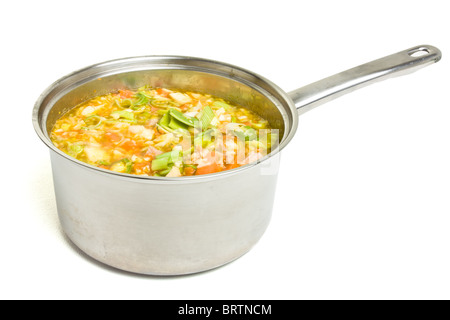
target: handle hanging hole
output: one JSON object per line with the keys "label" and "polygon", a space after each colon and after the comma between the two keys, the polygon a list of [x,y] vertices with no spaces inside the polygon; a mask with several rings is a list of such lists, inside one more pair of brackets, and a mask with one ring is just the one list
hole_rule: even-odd
{"label": "handle hanging hole", "polygon": [[419,57],[424,56],[430,53],[430,50],[422,47],[409,52],[408,54],[412,57],[416,57],[415,58]]}

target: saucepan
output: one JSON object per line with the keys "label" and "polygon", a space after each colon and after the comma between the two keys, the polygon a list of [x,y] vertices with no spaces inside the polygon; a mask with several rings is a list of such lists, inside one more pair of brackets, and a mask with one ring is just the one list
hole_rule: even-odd
{"label": "saucepan", "polygon": [[[177,56],[141,56],[114,60],[92,65],[61,78],[44,91],[37,101],[33,110],[33,124],[38,135],[50,150],[55,195],[59,219],[65,233],[72,242],[88,255],[110,266],[131,272],[152,275],[179,275],[200,272],[221,266],[240,257],[251,249],[263,235],[271,218],[278,171],[280,151],[289,144],[297,129],[299,115],[317,106],[356,89],[387,78],[411,72],[440,60],[441,52],[431,45],[420,45],[353,68],[288,93],[258,74],[230,64],[201,58]],[[144,85],[179,89],[212,94],[239,105],[245,106],[269,121],[271,126],[279,130],[280,140],[277,148],[259,161],[235,169],[207,175],[172,178],[129,175],[97,168],[72,158],[55,147],[48,136],[52,126],[61,115],[80,103],[96,96],[125,88],[137,88]]]}

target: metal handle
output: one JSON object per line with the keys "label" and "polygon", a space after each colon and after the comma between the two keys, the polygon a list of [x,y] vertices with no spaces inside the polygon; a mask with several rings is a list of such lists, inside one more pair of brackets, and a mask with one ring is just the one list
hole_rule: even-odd
{"label": "metal handle", "polygon": [[439,61],[442,55],[438,48],[428,45],[421,45],[385,57],[359,66],[318,81],[293,91],[289,93],[298,110],[300,115],[324,103],[360,88],[385,79],[414,72],[418,69]]}

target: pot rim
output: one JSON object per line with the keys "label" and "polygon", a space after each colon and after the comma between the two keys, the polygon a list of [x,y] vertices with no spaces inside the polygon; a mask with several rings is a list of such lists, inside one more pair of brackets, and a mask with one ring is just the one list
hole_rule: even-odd
{"label": "pot rim", "polygon": [[[79,165],[101,174],[112,175],[124,179],[130,179],[145,182],[190,182],[212,180],[236,174],[259,165],[274,157],[279,155],[280,151],[288,144],[295,134],[298,126],[298,113],[295,104],[287,93],[271,81],[249,70],[227,63],[214,60],[196,57],[173,55],[146,55],[114,59],[94,64],[80,69],[61,77],[44,90],[35,103],[32,114],[32,120],[34,128],[38,136],[53,152]],[[61,97],[77,87],[102,77],[133,71],[156,70],[154,69],[175,70],[187,70],[198,71],[217,75],[237,81],[257,91],[274,103],[282,115],[284,120],[285,130],[283,137],[276,150],[255,162],[232,169],[206,175],[175,177],[163,177],[135,175],[117,172],[100,168],[78,160],[64,153],[53,145],[45,128],[46,116],[41,116],[41,110],[50,110]],[[74,82],[78,76],[84,76],[83,80]],[[271,94],[267,89],[272,90]]]}

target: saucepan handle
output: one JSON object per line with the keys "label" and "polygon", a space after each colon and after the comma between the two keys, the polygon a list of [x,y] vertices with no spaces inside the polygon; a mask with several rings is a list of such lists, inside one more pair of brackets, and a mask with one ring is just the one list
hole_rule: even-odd
{"label": "saucepan handle", "polygon": [[415,71],[420,68],[424,67],[439,61],[442,55],[439,49],[433,46],[427,45],[420,45],[382,58],[356,67],[318,81],[293,91],[289,93],[297,108],[300,115],[324,103],[350,92],[373,83],[393,77],[410,73]]}

